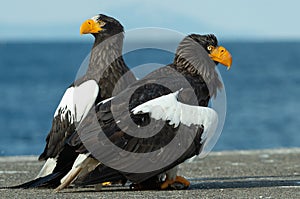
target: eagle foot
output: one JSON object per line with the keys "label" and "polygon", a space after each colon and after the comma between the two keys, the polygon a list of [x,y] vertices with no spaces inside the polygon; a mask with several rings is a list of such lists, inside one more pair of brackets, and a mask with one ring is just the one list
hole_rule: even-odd
{"label": "eagle foot", "polygon": [[113,183],[111,182],[103,182],[102,185],[103,187],[107,187],[112,186]]}
{"label": "eagle foot", "polygon": [[109,187],[113,185],[113,182],[104,182],[102,183],[101,183],[94,185],[95,191],[101,191],[103,187]]}
{"label": "eagle foot", "polygon": [[160,187],[162,190],[169,189],[175,189],[177,190],[186,189],[190,186],[190,182],[186,179],[185,178],[180,176],[176,176],[176,178],[174,180],[170,179],[166,179],[165,182],[162,183]]}

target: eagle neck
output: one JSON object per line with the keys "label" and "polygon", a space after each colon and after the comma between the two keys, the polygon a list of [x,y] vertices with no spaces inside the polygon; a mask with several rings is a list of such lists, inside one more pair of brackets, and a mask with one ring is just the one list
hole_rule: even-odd
{"label": "eagle neck", "polygon": [[97,82],[101,89],[101,98],[111,97],[111,92],[112,86],[108,86],[108,84],[115,85],[119,79],[120,74],[122,74],[127,68],[123,59],[122,54],[123,40],[124,36],[122,32],[118,34],[105,39],[101,38],[96,38],[95,43],[92,49],[90,58],[89,62],[89,66],[84,79],[93,79]]}
{"label": "eagle neck", "polygon": [[222,88],[222,84],[219,78],[218,74],[216,70],[216,65],[210,58],[207,53],[201,45],[190,38],[186,37],[179,45],[176,53],[173,66],[177,71],[194,76],[198,76],[200,79],[201,77],[208,87],[211,96],[216,96],[217,90]]}

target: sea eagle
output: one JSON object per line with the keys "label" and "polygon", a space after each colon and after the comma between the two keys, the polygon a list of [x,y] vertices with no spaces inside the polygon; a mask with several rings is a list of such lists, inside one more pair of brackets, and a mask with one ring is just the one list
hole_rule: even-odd
{"label": "sea eagle", "polygon": [[77,148],[69,145],[68,141],[76,132],[76,128],[79,123],[83,121],[90,109],[103,100],[109,98],[114,95],[125,89],[128,85],[133,83],[136,79],[125,63],[122,56],[122,51],[124,35],[124,30],[120,22],[113,18],[103,14],[99,14],[83,22],[80,28],[80,34],[92,34],[95,39],[91,52],[88,69],[85,74],[70,85],[65,92],[55,112],[52,123],[52,127],[46,139],[46,145],[44,151],[39,157],[39,161],[46,160],[45,164],[35,179],[29,182],[13,187],[16,188],[55,187],[59,185],[62,177],[66,175],[71,168],[79,154]]}
{"label": "sea eagle", "polygon": [[[223,86],[215,69],[216,65],[220,63],[230,68],[232,61],[231,54],[223,47],[218,45],[217,38],[212,34],[206,35],[190,34],[181,41],[177,49],[173,63],[152,72],[142,79],[128,86],[124,91],[113,97],[97,104],[93,113],[88,113],[86,117],[77,128],[77,135],[68,142],[75,147],[77,143],[84,143],[85,147],[80,153],[85,155],[77,159],[76,163],[57,190],[60,190],[72,182],[79,186],[117,180],[125,178],[133,183],[135,187],[143,187],[162,174],[166,174],[166,179],[158,186],[164,190],[177,182],[189,187],[189,181],[177,175],[177,166],[186,160],[202,153],[202,149],[207,145],[215,132],[218,121],[217,113],[212,109],[208,107],[209,100],[217,95],[217,91]],[[172,143],[173,147],[165,147]]]}

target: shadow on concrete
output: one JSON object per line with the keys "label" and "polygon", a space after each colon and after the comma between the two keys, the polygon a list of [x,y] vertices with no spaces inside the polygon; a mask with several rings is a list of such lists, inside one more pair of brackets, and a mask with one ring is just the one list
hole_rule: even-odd
{"label": "shadow on concrete", "polygon": [[[291,186],[296,187],[294,186],[300,187],[300,175],[295,176],[252,176],[232,177],[210,178],[191,178],[187,179],[191,182],[191,186],[187,190],[206,189],[219,189],[240,188],[246,188],[269,187],[283,187],[283,186],[287,187]],[[114,186],[107,188],[103,188],[100,192],[125,192],[132,191],[128,185],[122,186]],[[68,193],[75,193],[94,192],[98,192],[93,189],[95,188],[89,187],[89,189],[82,189],[80,190],[69,188],[61,192]]]}
{"label": "shadow on concrete", "polygon": [[[188,189],[217,189],[238,188],[247,188],[266,187],[295,186],[300,187],[300,176],[298,175],[296,176],[251,176],[235,177],[213,178],[198,178],[188,179],[191,181],[191,185]],[[194,184],[193,181],[198,181]],[[209,182],[206,181],[211,181]]]}

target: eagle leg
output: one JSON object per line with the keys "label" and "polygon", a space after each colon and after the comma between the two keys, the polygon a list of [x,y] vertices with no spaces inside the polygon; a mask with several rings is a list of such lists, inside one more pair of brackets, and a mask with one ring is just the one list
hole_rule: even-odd
{"label": "eagle leg", "polygon": [[176,176],[176,178],[174,179],[166,179],[165,182],[162,183],[160,188],[163,190],[170,188],[173,189],[186,189],[190,186],[190,182],[188,180],[181,176]]}

